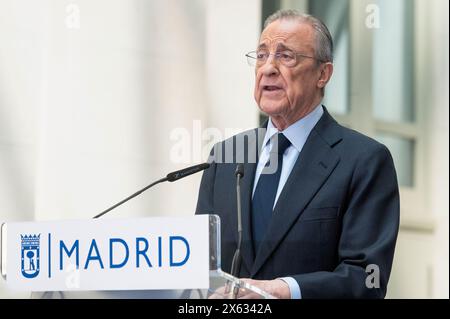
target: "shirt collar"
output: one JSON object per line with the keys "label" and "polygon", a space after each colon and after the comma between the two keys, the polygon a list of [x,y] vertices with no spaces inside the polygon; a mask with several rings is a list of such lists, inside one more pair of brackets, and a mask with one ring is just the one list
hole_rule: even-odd
{"label": "shirt collar", "polygon": [[281,132],[273,125],[271,117],[268,122],[267,129],[263,143],[264,147],[265,147],[271,144],[267,144],[276,133],[283,133],[286,137],[296,149],[299,153],[301,150],[305,142],[311,131],[320,119],[324,112],[321,103],[315,107],[313,111],[306,116],[300,119],[296,122],[291,125]]}

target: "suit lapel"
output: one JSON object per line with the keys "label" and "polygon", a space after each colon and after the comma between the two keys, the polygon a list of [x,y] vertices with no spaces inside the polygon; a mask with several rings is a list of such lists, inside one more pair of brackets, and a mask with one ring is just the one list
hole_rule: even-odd
{"label": "suit lapel", "polygon": [[306,142],[282,191],[275,207],[272,219],[264,241],[262,243],[260,248],[255,257],[256,258],[251,271],[251,277],[255,276],[264,263],[269,257],[301,214],[310,201],[328,178],[335,168],[339,161],[339,157],[333,150],[329,143],[319,134],[327,120],[331,118],[325,109],[324,119],[318,123],[318,127],[312,130]]}
{"label": "suit lapel", "polygon": [[[246,265],[248,270],[250,271],[253,265],[255,256],[253,248],[251,232],[251,206],[254,178],[261,148],[266,129],[262,127],[255,130],[255,138],[249,138],[245,148],[247,156],[244,165],[244,176],[241,181],[241,193],[243,240],[241,250],[243,261]],[[254,153],[253,157],[249,155]],[[236,233],[236,242],[237,240],[237,231]]]}
{"label": "suit lapel", "polygon": [[251,199],[253,184],[253,179],[252,177],[255,173],[256,167],[256,163],[245,163],[244,166],[244,177],[242,180],[241,185],[242,223],[243,232],[242,251],[242,257],[244,262],[249,270],[251,269],[254,261],[254,253],[251,236]]}

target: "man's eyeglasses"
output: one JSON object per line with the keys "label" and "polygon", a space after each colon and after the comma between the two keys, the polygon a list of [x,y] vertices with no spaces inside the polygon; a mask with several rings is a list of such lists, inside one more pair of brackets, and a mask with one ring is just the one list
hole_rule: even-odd
{"label": "man's eyeglasses", "polygon": [[255,66],[259,67],[265,64],[269,57],[269,56],[273,55],[276,61],[287,67],[294,67],[299,62],[297,57],[308,58],[313,59],[323,63],[324,62],[314,57],[295,52],[288,50],[284,50],[279,52],[274,53],[270,53],[267,51],[253,51],[246,54],[248,64],[251,66]]}

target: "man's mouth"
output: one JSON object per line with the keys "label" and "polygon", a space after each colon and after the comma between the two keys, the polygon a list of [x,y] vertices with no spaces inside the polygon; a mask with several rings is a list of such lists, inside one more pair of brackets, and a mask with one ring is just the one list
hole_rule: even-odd
{"label": "man's mouth", "polygon": [[279,90],[283,89],[279,86],[271,85],[264,85],[263,87],[263,91],[267,91],[270,92]]}

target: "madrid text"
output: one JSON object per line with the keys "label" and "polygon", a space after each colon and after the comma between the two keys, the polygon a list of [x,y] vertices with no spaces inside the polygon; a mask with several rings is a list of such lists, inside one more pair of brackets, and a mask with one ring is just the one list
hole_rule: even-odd
{"label": "madrid text", "polygon": [[166,238],[159,236],[150,244],[148,238],[142,237],[138,237],[131,241],[120,238],[111,238],[107,241],[97,242],[95,238],[88,242],[81,243],[80,240],[75,240],[70,243],[62,240],[59,241],[59,269],[63,270],[65,266],[65,262],[75,264],[77,269],[82,268],[86,270],[93,266],[103,269],[106,267],[112,269],[126,266],[130,266],[138,268],[143,267],[179,267],[184,265],[188,262],[190,255],[190,247],[188,241],[183,236],[169,236]]}

